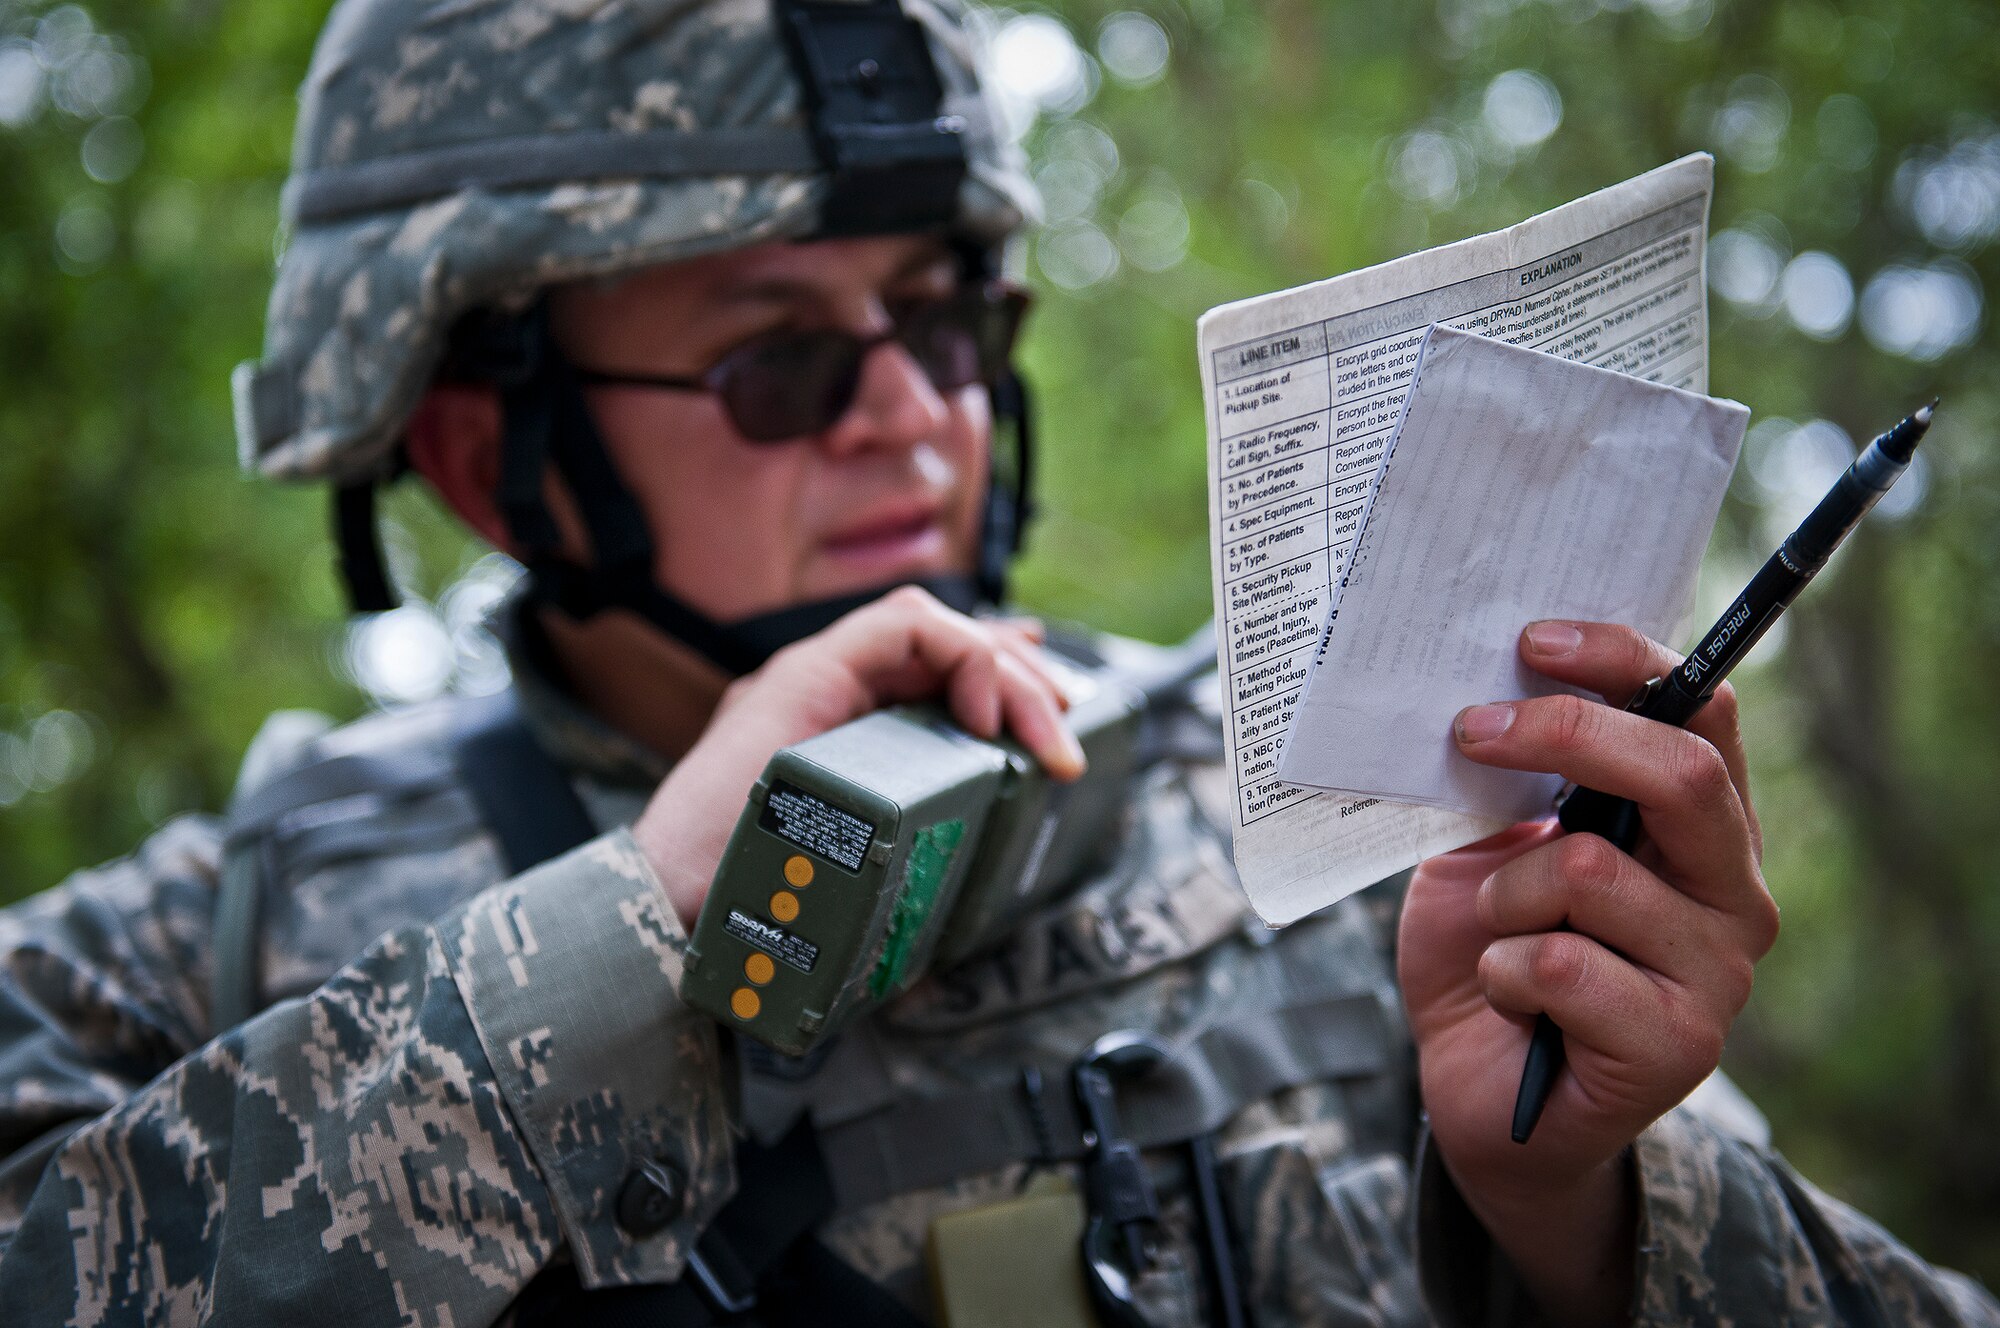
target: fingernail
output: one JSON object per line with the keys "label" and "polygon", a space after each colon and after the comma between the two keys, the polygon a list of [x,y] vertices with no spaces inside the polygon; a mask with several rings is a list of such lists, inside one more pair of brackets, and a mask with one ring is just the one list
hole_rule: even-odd
{"label": "fingernail", "polygon": [[1458,714],[1455,726],[1459,742],[1470,744],[1487,741],[1498,737],[1509,728],[1515,716],[1512,706],[1495,704],[1469,707]]}
{"label": "fingernail", "polygon": [[1084,772],[1087,762],[1084,752],[1075,736],[1066,727],[1061,730],[1066,752],[1072,767],[1079,776]]}
{"label": "fingernail", "polygon": [[1530,625],[1526,630],[1525,636],[1533,653],[1546,656],[1560,656],[1570,654],[1579,648],[1583,641],[1583,634],[1579,629],[1567,623],[1556,621],[1541,621]]}

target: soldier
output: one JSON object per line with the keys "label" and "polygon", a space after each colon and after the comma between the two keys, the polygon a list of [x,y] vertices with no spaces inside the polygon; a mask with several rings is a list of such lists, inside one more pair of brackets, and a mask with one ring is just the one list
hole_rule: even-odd
{"label": "soldier", "polygon": [[[1102,1033],[1129,1029],[1169,1048],[1169,1068],[1132,1116],[1162,1196],[1158,1230],[1094,1270],[1098,1313],[1116,1323],[1995,1323],[2000,1306],[1801,1181],[1757,1140],[1678,1103],[1708,1075],[1774,929],[1729,697],[1686,734],[1564,697],[1468,710],[1456,734],[1468,759],[1568,775],[1643,804],[1649,840],[1637,858],[1529,824],[1418,869],[1391,948],[1396,897],[1352,901],[1273,937],[1246,916],[1212,816],[1213,764],[1162,760],[1134,783],[1127,829],[1105,863],[992,951],[934,976],[803,1064],[759,1054],[677,1000],[684,941],[746,790],[772,751],[896,699],[938,694],[973,732],[1011,731],[1062,777],[1080,764],[1033,626],[949,608],[997,602],[1026,502],[994,460],[996,434],[1027,444],[1007,356],[1023,300],[999,280],[998,248],[1033,209],[1030,190],[982,100],[968,16],[941,0],[401,4],[343,0],[308,74],[265,357],[237,378],[244,461],[270,476],[331,481],[356,598],[385,601],[370,531],[372,488],[407,465],[529,576],[500,619],[517,686],[498,716],[452,702],[327,728],[279,716],[252,747],[229,819],[173,822],[124,862],[76,877],[0,919],[1,1317],[8,1323],[912,1322],[945,1303],[974,1323],[1081,1314],[1076,1235],[1089,1216],[1069,1182],[1087,1145],[1056,1084]],[[1662,669],[1661,647],[1602,624],[1536,624],[1523,657],[1550,676],[1616,695]],[[1570,1069],[1529,1149],[1505,1141],[1527,1016],[1546,1009],[1567,1031]]]}

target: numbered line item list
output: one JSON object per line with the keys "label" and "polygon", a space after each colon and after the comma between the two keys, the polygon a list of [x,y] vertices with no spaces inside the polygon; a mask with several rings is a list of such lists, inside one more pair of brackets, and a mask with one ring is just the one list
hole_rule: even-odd
{"label": "numbered line item list", "polygon": [[1324,622],[1333,587],[1349,556],[1429,325],[1437,323],[1700,392],[1707,386],[1703,256],[1708,197],[1705,189],[1559,251],[1398,299],[1212,350],[1216,475],[1225,696],[1242,826],[1318,793],[1278,779],[1278,754]]}

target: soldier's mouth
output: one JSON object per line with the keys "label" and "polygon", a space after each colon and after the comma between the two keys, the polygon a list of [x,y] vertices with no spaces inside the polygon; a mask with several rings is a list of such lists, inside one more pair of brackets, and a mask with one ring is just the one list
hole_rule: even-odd
{"label": "soldier's mouth", "polygon": [[858,573],[886,576],[934,565],[948,553],[948,538],[935,505],[926,503],[881,511],[844,528],[822,541],[822,554],[841,568]]}

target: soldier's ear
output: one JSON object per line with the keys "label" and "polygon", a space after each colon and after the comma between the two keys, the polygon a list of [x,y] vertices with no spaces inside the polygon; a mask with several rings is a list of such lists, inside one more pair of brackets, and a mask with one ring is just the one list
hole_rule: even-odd
{"label": "soldier's ear", "polygon": [[512,542],[494,496],[500,472],[501,408],[496,388],[483,384],[437,383],[429,388],[406,424],[404,443],[409,463],[461,520],[499,551],[513,553]]}

